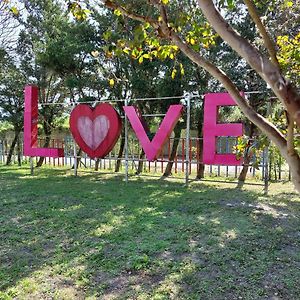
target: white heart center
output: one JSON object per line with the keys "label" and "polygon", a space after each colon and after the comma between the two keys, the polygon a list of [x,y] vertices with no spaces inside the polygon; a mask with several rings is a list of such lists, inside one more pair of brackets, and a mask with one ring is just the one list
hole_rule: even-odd
{"label": "white heart center", "polygon": [[104,115],[99,115],[92,121],[89,117],[85,116],[82,116],[78,118],[77,123],[77,127],[82,138],[87,145],[93,150],[97,149],[98,147],[103,141],[106,137],[108,133],[110,127],[110,123],[108,118]]}

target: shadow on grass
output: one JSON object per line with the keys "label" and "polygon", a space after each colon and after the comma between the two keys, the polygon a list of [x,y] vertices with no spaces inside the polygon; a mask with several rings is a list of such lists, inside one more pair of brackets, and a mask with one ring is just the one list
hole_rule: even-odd
{"label": "shadow on grass", "polygon": [[299,202],[290,200],[296,195],[281,193],[271,198],[252,191],[246,191],[203,183],[194,184],[188,189],[175,182],[140,179],[133,180],[128,184],[113,176],[92,174],[79,177],[66,176],[66,170],[40,169],[35,177],[27,176],[27,170],[0,167],[1,192],[0,197],[1,219],[0,236],[0,289],[8,293],[25,294],[24,279],[29,278],[38,287],[34,291],[41,300],[58,293],[69,288],[70,298],[82,299],[91,296],[103,299],[131,299],[140,296],[149,299],[236,299],[240,297],[248,299],[263,299],[270,297],[280,297],[284,299],[298,298],[299,289],[296,283],[299,277],[299,224]]}

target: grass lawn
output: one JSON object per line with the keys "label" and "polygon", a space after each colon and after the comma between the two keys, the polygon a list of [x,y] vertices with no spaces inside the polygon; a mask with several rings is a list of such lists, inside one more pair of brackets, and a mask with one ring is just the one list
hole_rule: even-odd
{"label": "grass lawn", "polygon": [[0,166],[0,299],[201,299],[300,299],[300,197],[294,192],[290,183],[270,184],[270,196],[263,196],[262,187],[247,186],[238,191],[233,184],[202,183],[194,182],[188,189],[182,186],[182,182],[132,178],[127,185],[118,175],[96,174],[82,174],[76,178],[63,169],[39,169],[33,177],[29,175],[29,169]]}

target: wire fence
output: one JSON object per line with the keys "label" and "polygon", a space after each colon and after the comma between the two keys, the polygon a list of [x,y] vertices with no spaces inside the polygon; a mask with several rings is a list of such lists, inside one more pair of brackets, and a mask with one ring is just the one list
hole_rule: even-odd
{"label": "wire fence", "polygon": [[[125,143],[124,138],[120,138],[118,142],[109,154],[105,158],[99,159],[91,159],[83,152],[78,147],[71,136],[67,136],[63,139],[51,139],[49,142],[49,147],[64,148],[65,156],[60,158],[55,158],[45,157],[43,164],[54,167],[58,166],[73,168],[76,160],[78,170],[106,170],[112,172],[124,172],[125,162],[128,161],[128,170],[130,174],[151,175],[162,176],[166,171],[167,167],[171,168],[169,173],[178,177],[184,176],[187,172],[191,179],[198,176],[203,167],[202,156],[203,138],[190,138],[187,144],[186,138],[169,138],[165,144],[157,160],[153,162],[148,161],[145,157],[138,140],[133,137],[128,137],[128,158],[125,157],[125,151],[120,149]],[[288,168],[284,162],[270,165],[268,161],[267,149],[261,153],[260,162],[255,168],[250,161],[246,179],[255,179],[259,181],[263,181],[267,179],[277,180],[290,180],[291,175]],[[237,166],[205,165],[204,170],[204,176],[215,177],[223,177],[227,179],[237,179],[244,165]],[[217,153],[222,154],[232,153],[232,149],[236,142],[236,138],[230,137],[221,137],[217,139]],[[28,163],[30,158],[23,155],[23,143],[12,152],[12,163],[19,163],[24,164]],[[7,160],[12,140],[0,140],[0,164],[5,164]],[[38,146],[42,147],[46,144],[46,139],[38,139]],[[177,145],[176,154],[172,156],[173,145],[176,140]],[[35,166],[40,158],[34,157],[33,162]],[[188,164],[186,164],[186,154],[188,150]],[[266,178],[266,171],[268,171],[268,178]]]}

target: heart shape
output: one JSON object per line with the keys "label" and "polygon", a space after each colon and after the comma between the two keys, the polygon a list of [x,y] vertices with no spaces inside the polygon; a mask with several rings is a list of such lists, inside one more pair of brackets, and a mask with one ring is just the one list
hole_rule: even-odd
{"label": "heart shape", "polygon": [[83,104],[76,106],[71,113],[70,118],[70,129],[74,139],[81,149],[92,158],[103,158],[110,152],[116,143],[121,132],[122,123],[119,115],[111,105],[106,103],[98,104],[93,110],[90,106]]}
{"label": "heart shape", "polygon": [[77,127],[82,138],[87,145],[93,150],[94,150],[100,145],[107,135],[109,130],[110,123],[107,117],[103,115],[99,115],[101,116],[96,117],[93,122],[88,116],[82,116],[78,118],[77,123]]}

